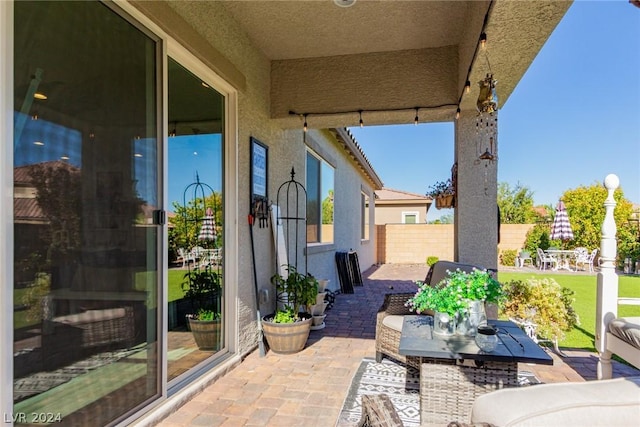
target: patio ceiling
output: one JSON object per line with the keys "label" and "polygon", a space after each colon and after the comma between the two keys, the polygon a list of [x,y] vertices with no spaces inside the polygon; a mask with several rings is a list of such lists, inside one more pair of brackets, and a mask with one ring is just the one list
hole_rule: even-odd
{"label": "patio ceiling", "polygon": [[[221,12],[229,14],[271,63],[271,117],[282,121],[284,127],[301,127],[301,118],[289,112],[308,113],[309,126],[322,128],[357,125],[361,109],[364,124],[413,123],[416,107],[433,107],[419,109],[420,122],[453,121],[459,102],[463,110],[474,110],[478,92],[477,83],[490,70],[484,52],[475,53],[480,34],[484,31],[488,35],[487,52],[492,72],[497,80],[498,97],[502,106],[572,2],[561,1],[509,1],[358,0],[350,7],[339,7],[332,0],[191,2],[170,2],[170,6],[196,29],[205,28],[213,15]],[[467,74],[472,84],[471,93],[462,96]]]}

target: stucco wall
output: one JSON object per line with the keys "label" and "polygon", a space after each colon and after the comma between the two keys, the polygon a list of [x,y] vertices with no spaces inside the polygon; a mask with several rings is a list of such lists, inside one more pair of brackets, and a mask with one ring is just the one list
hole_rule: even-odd
{"label": "stucco wall", "polygon": [[417,212],[418,216],[417,223],[425,223],[427,216],[427,209],[424,204],[416,205],[377,205],[375,208],[375,224],[402,223],[403,218],[402,213]]}
{"label": "stucco wall", "polygon": [[[251,250],[248,222],[250,187],[249,169],[250,137],[254,137],[268,146],[268,198],[275,203],[277,188],[290,178],[291,167],[296,169],[296,180],[305,184],[305,148],[301,121],[299,130],[283,130],[278,121],[270,118],[271,63],[251,41],[222,5],[216,2],[167,2],[170,8],[179,12],[188,24],[199,31],[201,36],[213,47],[212,51],[201,50],[193,53],[209,55],[202,59],[214,68],[219,64],[221,71],[229,70],[230,82],[238,91],[237,141],[238,169],[234,170],[227,164],[226,174],[237,174],[237,203],[225,206],[226,211],[235,210],[237,215],[237,283],[226,283],[237,290],[238,353],[242,354],[256,346],[255,317]],[[375,256],[372,245],[359,242],[360,192],[363,185],[373,193],[363,174],[355,169],[329,132],[310,129],[308,137],[324,148],[335,159],[336,207],[335,229],[336,243],[320,250],[310,251],[308,270],[317,277],[330,279],[332,287],[339,286],[337,282],[333,249],[341,250],[356,249],[364,264],[373,265]],[[272,229],[254,226],[254,236],[256,259],[256,270],[259,288],[268,290],[269,299],[260,307],[263,314],[275,309],[275,300],[270,278],[275,271],[274,249]],[[143,2],[142,8],[161,8],[163,12],[154,16],[165,21],[162,26],[175,38],[187,44],[203,45],[193,31],[176,24],[182,19],[172,15],[165,5]],[[233,75],[234,67],[241,75]]]}
{"label": "stucco wall", "polygon": [[[443,260],[454,260],[454,228],[452,224],[387,224],[376,226],[378,238],[377,243],[377,263],[425,263],[428,256],[435,256]],[[500,229],[501,241],[497,250],[514,249],[521,249],[524,245],[527,232],[535,225],[531,224],[503,224]]]}

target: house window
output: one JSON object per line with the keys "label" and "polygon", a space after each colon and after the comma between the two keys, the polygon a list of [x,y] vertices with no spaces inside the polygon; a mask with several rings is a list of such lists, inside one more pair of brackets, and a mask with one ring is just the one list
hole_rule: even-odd
{"label": "house window", "polygon": [[405,224],[415,224],[419,222],[419,213],[415,211],[411,211],[413,212],[402,212],[402,223]]}
{"label": "house window", "polygon": [[307,212],[307,243],[333,243],[334,211],[334,168],[310,150],[307,151],[306,168]]}
{"label": "house window", "polygon": [[369,201],[370,199],[368,194],[364,192],[361,192],[361,240],[368,240],[369,238],[370,211],[369,206]]}

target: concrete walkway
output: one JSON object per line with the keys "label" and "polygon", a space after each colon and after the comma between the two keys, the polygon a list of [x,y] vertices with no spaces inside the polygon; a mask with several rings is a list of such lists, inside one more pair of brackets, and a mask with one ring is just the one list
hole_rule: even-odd
{"label": "concrete walkway", "polygon": [[[427,265],[411,265],[387,264],[379,267],[374,267],[363,273],[364,285],[355,287],[355,294],[338,294],[333,308],[327,311],[326,327],[318,331],[312,331],[305,350],[293,355],[279,355],[269,351],[265,357],[259,357],[257,349],[237,367],[214,383],[159,424],[166,427],[185,426],[334,426],[354,375],[363,358],[375,356],[375,326],[376,314],[386,292],[415,292],[414,280],[423,280],[427,271]],[[561,359],[553,353],[554,366],[523,365],[521,369],[533,371],[542,382],[579,381],[595,379],[597,355],[582,351],[565,351],[569,357]],[[614,361],[614,377],[640,375],[640,371]]]}

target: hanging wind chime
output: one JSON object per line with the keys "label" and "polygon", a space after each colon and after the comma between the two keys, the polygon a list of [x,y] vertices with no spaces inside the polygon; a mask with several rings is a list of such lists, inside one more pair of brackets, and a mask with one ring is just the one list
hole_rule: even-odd
{"label": "hanging wind chime", "polygon": [[[496,89],[497,81],[493,78],[487,52],[485,51],[485,57],[489,71],[484,79],[478,82],[480,89],[476,105],[478,112],[476,119],[476,139],[477,163],[484,162],[485,169],[484,178],[484,189],[485,195],[488,195],[488,165],[497,159],[497,121],[498,99]],[[486,43],[486,34],[482,33],[480,40],[481,49],[485,49]]]}

